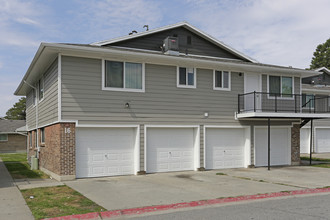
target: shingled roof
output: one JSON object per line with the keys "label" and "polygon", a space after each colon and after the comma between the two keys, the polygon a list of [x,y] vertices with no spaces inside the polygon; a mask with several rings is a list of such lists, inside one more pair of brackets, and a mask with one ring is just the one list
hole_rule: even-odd
{"label": "shingled roof", "polygon": [[0,133],[8,133],[15,132],[16,129],[22,127],[26,125],[26,121],[24,120],[0,120]]}

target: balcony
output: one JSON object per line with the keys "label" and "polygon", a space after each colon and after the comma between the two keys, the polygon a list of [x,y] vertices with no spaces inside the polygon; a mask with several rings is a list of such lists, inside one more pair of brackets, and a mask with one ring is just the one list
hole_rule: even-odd
{"label": "balcony", "polygon": [[261,92],[252,92],[244,94],[238,94],[238,109],[236,117],[239,118],[264,117],[294,118],[330,118],[330,97],[318,95],[316,96],[297,94],[268,93]]}

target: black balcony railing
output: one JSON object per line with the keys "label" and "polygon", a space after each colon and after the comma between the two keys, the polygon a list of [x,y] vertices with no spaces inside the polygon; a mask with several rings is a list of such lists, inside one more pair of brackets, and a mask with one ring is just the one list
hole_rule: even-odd
{"label": "black balcony railing", "polygon": [[301,113],[330,113],[330,96],[313,95],[295,94],[271,93],[257,92],[252,92],[244,94],[238,94],[238,113],[257,112],[262,112]]}

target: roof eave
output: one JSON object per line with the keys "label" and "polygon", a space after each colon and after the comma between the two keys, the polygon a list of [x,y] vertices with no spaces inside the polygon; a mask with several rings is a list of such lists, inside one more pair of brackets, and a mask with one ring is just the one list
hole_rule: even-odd
{"label": "roof eave", "polygon": [[44,51],[45,45],[47,43],[41,43],[31,63],[23,78],[20,83],[16,90],[15,89],[14,95],[19,96],[25,96],[26,94],[21,91],[22,88],[29,75],[35,64],[39,58],[42,53],[43,49]]}
{"label": "roof eave", "polygon": [[[57,52],[62,52],[65,54],[70,51],[73,53],[89,52],[93,53],[95,56],[100,57],[107,55],[105,54],[122,55],[128,55],[140,57],[153,58],[158,58],[164,60],[171,61],[180,62],[184,60],[187,61],[203,63],[208,64],[220,64],[225,65],[229,67],[241,67],[241,69],[247,68],[252,71],[255,70],[261,72],[265,70],[271,71],[291,73],[299,73],[308,76],[314,75],[318,73],[313,70],[307,70],[287,67],[277,66],[268,66],[258,65],[258,63],[246,63],[222,61],[217,59],[204,59],[192,57],[186,57],[171,55],[167,55],[155,53],[150,53],[128,50],[130,49],[125,50],[119,49],[99,47],[94,47],[71,45],[51,43],[43,43],[42,45],[44,50],[45,47],[50,48]],[[23,79],[25,80],[28,75],[29,70],[26,75]],[[30,67],[33,65],[31,63]]]}

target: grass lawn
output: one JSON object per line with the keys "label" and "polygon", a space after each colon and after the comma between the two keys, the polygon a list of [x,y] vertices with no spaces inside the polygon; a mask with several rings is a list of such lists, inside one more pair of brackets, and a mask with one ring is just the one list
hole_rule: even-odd
{"label": "grass lawn", "polygon": [[330,168],[330,164],[314,164],[316,165],[311,165],[315,167],[329,168]]}
{"label": "grass lawn", "polygon": [[0,154],[0,156],[8,170],[11,175],[14,179],[37,178],[48,178],[50,177],[39,170],[31,170],[26,158],[26,153],[15,153],[13,154]]}
{"label": "grass lawn", "polygon": [[5,153],[1,154],[0,153],[0,158],[1,158],[3,162],[26,162],[27,158],[27,154],[25,153],[11,153],[3,154]]}
{"label": "grass lawn", "polygon": [[[37,219],[56,217],[77,214],[83,214],[93,212],[99,212],[107,210],[100,206],[95,203],[69,187],[64,185],[65,186],[47,187],[21,190],[21,192],[34,216]],[[33,196],[33,198],[30,197]]]}
{"label": "grass lawn", "polygon": [[[325,159],[312,157],[312,160],[315,161],[319,161],[330,162],[330,159]],[[301,160],[310,160],[310,157],[300,157]]]}

